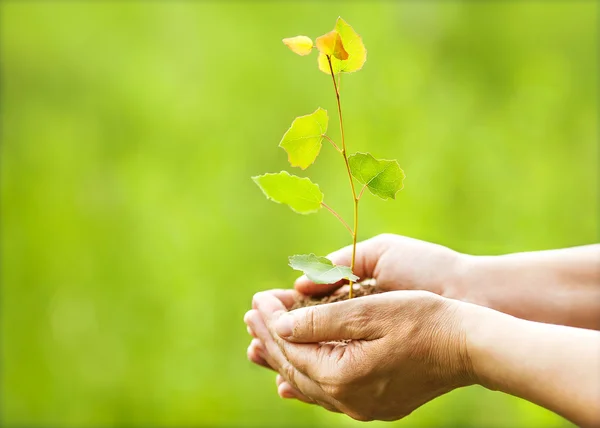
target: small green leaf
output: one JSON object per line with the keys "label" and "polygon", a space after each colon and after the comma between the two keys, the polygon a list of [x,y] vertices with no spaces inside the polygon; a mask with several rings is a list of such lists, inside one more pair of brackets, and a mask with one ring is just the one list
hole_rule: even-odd
{"label": "small green leaf", "polygon": [[348,157],[348,160],[352,175],[361,183],[367,186],[371,193],[383,199],[395,199],[395,194],[403,188],[403,181],[406,176],[396,160],[380,160],[376,159],[369,153],[357,153]]}
{"label": "small green leaf", "polygon": [[289,264],[293,269],[302,271],[312,282],[319,284],[333,284],[343,279],[347,279],[351,281],[356,281],[360,278],[353,274],[349,266],[335,265],[327,258],[317,256],[313,253],[306,255],[296,255],[289,257]]}
{"label": "small green leaf", "polygon": [[328,125],[328,118],[327,111],[320,107],[314,112],[307,115],[298,117],[293,121],[291,126],[285,134],[279,144],[288,154],[288,160],[291,166],[298,167],[305,169],[313,163],[318,155],[322,146],[323,135],[326,133]]}
{"label": "small green leaf", "polygon": [[[342,60],[335,57],[331,57],[332,67],[335,74],[342,72],[348,73],[360,70],[363,66],[366,60],[367,52],[361,37],[356,33],[352,27],[339,17],[336,22],[334,30],[338,32],[342,41],[343,46],[348,55],[347,60]],[[330,68],[325,53],[320,52],[318,59],[319,69],[327,74],[331,74]]]}
{"label": "small green leaf", "polygon": [[268,173],[263,175],[251,177],[254,181],[261,189],[267,198],[279,203],[287,204],[294,211],[301,214],[308,214],[316,212],[320,209],[324,196],[320,190],[318,185],[314,183],[309,179],[291,175],[284,170],[279,173]]}

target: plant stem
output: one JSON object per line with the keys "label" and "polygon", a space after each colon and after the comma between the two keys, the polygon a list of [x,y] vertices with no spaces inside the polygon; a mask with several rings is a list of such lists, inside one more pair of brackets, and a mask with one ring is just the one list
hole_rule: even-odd
{"label": "plant stem", "polygon": [[[354,201],[354,223],[353,244],[353,248],[351,262],[351,269],[354,274],[354,272],[356,253],[357,238],[358,226],[358,209],[359,199],[355,198]],[[349,283],[349,299],[352,299],[353,295],[353,283],[351,280]]]}
{"label": "plant stem", "polygon": [[328,140],[333,146],[337,151],[341,153],[341,150],[330,137],[325,134],[322,134],[322,137]]}
{"label": "plant stem", "polygon": [[366,183],[362,188],[358,197],[359,201],[361,199],[364,192],[367,187]]}
{"label": "plant stem", "polygon": [[321,205],[328,210],[336,217],[338,218],[350,233],[353,237],[354,233],[352,229],[342,217],[334,210],[326,204],[323,202],[321,202]]}
{"label": "plant stem", "polygon": [[[344,131],[340,97],[338,86],[335,77],[331,60],[331,55],[326,55],[328,62],[333,82],[337,103],[342,145],[341,153],[343,157],[350,182],[354,206],[354,229],[352,233],[353,239],[353,245],[351,263],[351,270],[354,271],[356,254],[357,233],[358,225],[358,205],[359,199],[356,194],[355,188],[348,160],[346,148]],[[353,281],[349,280],[349,293],[348,295],[349,299],[353,299]]]}

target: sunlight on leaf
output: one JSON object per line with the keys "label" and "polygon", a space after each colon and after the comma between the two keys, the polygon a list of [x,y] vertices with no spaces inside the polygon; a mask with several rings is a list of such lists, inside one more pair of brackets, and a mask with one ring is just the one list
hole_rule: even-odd
{"label": "sunlight on leaf", "polygon": [[348,157],[348,160],[352,175],[361,183],[366,186],[372,194],[384,199],[395,199],[395,194],[403,188],[403,181],[406,176],[396,160],[377,160],[369,153],[357,153]]}
{"label": "sunlight on leaf", "polygon": [[263,175],[251,177],[254,181],[261,189],[267,198],[279,203],[286,204],[294,211],[301,214],[308,214],[316,212],[320,209],[324,196],[318,185],[314,183],[309,179],[291,175],[284,170],[279,173],[268,173]]}
{"label": "sunlight on leaf", "polygon": [[314,112],[307,115],[298,117],[293,121],[291,126],[285,134],[279,144],[288,154],[288,160],[291,166],[299,167],[304,170],[313,163],[318,155],[322,146],[323,135],[326,133],[328,125],[328,118],[327,111],[320,107]]}
{"label": "sunlight on leaf", "polygon": [[339,33],[335,30],[333,30],[328,33],[317,38],[316,41],[316,46],[320,53],[327,55],[332,56],[340,60],[344,60],[348,59],[348,54],[344,48],[342,40]]}
{"label": "sunlight on leaf", "polygon": [[[352,27],[339,17],[336,22],[335,30],[340,36],[344,48],[348,55],[347,59],[343,60],[333,57],[331,58],[334,74],[341,72],[349,73],[360,70],[363,66],[366,60],[367,52],[361,37],[356,33]],[[328,62],[325,54],[320,51],[318,59],[319,69],[325,73],[331,74]]]}
{"label": "sunlight on leaf", "polygon": [[310,54],[312,50],[313,46],[313,41],[309,37],[300,35],[295,37],[289,38],[285,38],[282,40],[285,45],[296,54],[303,56]]}
{"label": "sunlight on leaf", "polygon": [[306,255],[296,255],[289,257],[289,264],[293,269],[302,271],[312,282],[319,284],[333,284],[343,279],[347,279],[351,281],[356,281],[360,278],[353,274],[349,266],[335,265],[327,258],[317,256],[313,253]]}

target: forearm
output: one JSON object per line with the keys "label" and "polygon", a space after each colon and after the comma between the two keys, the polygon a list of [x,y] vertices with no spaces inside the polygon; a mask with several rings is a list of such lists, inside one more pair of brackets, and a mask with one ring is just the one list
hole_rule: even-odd
{"label": "forearm", "polygon": [[467,258],[461,277],[462,282],[461,289],[466,290],[462,299],[522,318],[536,321],[587,328],[600,329],[600,245],[585,246],[558,250],[512,254],[501,256],[472,256]]}
{"label": "forearm", "polygon": [[490,389],[497,390],[517,396],[547,408],[582,426],[600,426],[600,333],[595,331],[527,321],[474,305],[465,305],[464,318],[468,353],[477,382]]}

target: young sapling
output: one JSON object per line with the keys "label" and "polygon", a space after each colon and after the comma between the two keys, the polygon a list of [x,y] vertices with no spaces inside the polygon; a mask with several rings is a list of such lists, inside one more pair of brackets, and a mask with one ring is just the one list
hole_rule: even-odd
{"label": "young sapling", "polygon": [[344,130],[339,84],[343,73],[350,73],[360,70],[366,61],[366,51],[361,37],[340,16],[333,30],[317,38],[314,43],[308,36],[299,36],[283,39],[283,43],[295,53],[302,56],[309,55],[315,45],[318,51],[318,69],[331,76],[336,98],[341,144],[336,144],[332,138],[326,134],[329,120],[327,111],[319,107],[312,113],[298,117],[294,120],[279,144],[287,153],[290,165],[304,170],[314,163],[321,149],[323,140],[327,140],[341,156],[350,182],[354,215],[352,227],[332,208],[324,202],[324,195],[317,184],[313,183],[309,178],[302,178],[284,171],[251,177],[267,197],[275,202],[286,204],[294,211],[301,214],[315,213],[323,207],[333,214],[349,232],[352,238],[352,248],[351,266],[334,265],[330,260],[312,254],[291,256],[288,261],[291,267],[302,272],[313,282],[323,284],[333,284],[345,278],[350,283],[348,299],[353,297],[353,283],[359,279],[353,272],[355,264],[358,223],[359,203],[366,189],[374,195],[384,199],[395,199],[396,193],[402,189],[405,175],[396,160],[377,159],[369,153],[358,152],[348,156]]}

